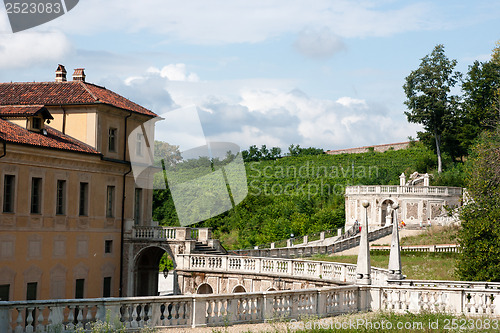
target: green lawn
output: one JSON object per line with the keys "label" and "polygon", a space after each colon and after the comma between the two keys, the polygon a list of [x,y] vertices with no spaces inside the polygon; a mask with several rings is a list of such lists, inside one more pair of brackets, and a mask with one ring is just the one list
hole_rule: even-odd
{"label": "green lawn", "polygon": [[[455,273],[457,254],[453,253],[433,253],[411,252],[401,252],[402,269],[402,273],[407,276],[407,279],[444,280],[457,280]],[[389,251],[371,251],[371,265],[375,267],[384,268],[388,268],[389,255]],[[312,258],[314,260],[328,261],[357,264],[357,255],[343,256],[331,256],[319,255]]]}

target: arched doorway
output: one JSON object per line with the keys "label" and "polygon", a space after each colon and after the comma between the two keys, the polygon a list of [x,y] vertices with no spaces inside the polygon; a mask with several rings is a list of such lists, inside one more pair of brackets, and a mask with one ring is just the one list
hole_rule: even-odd
{"label": "arched doorway", "polygon": [[246,289],[241,285],[238,285],[234,287],[232,293],[246,293]]}
{"label": "arched doorway", "polygon": [[393,201],[389,199],[387,199],[383,201],[381,207],[381,226],[390,225],[392,220],[392,209],[392,207],[390,211],[391,211],[390,215],[389,213],[388,215],[388,207],[392,205],[393,203]]}
{"label": "arched doorway", "polygon": [[197,290],[197,294],[213,294],[213,289],[208,283],[204,283],[200,285]]}
{"label": "arched doorway", "polygon": [[[168,272],[166,269],[164,273],[160,272],[160,262],[163,256],[168,253],[165,249],[155,246],[151,246],[140,251],[135,260],[134,279],[134,296],[157,296],[159,293],[159,284],[164,286],[165,282],[158,279],[167,279],[169,274],[171,279],[173,276],[173,272]],[[173,281],[172,284],[172,289],[173,287]]]}

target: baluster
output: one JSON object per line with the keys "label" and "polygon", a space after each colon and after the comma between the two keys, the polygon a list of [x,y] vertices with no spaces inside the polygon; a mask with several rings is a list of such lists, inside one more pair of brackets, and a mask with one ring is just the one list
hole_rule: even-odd
{"label": "baluster", "polygon": [[87,307],[86,305],[86,311],[85,322],[84,327],[88,329],[90,329],[92,321],[92,306],[88,305]]}
{"label": "baluster", "polygon": [[134,304],[132,304],[131,307],[132,312],[131,314],[131,318],[130,327],[133,328],[138,328],[137,317],[138,317],[137,310],[138,305]]}
{"label": "baluster", "polygon": [[130,328],[131,324],[130,323],[130,314],[129,309],[130,309],[128,304],[124,304],[122,307],[123,312],[122,316],[123,320],[123,325],[124,323],[125,328]]}
{"label": "baluster", "polygon": [[179,309],[179,305],[178,303],[174,303],[173,305],[172,303],[172,325],[176,326],[179,325],[179,315],[178,313]]}
{"label": "baluster", "polygon": [[76,309],[78,313],[77,318],[77,322],[76,326],[79,327],[83,327],[83,307],[81,310],[77,305]]}
{"label": "baluster", "polygon": [[36,331],[38,332],[42,332],[44,331],[44,327],[43,323],[44,321],[44,317],[43,313],[42,308],[38,308],[39,316],[38,314],[37,323]]}
{"label": "baluster", "polygon": [[22,326],[23,320],[22,309],[16,308],[16,309],[18,312],[17,320],[16,321],[17,325],[16,326],[15,333],[21,333],[23,332],[23,328]]}
{"label": "baluster", "polygon": [[207,316],[209,320],[209,322],[213,323],[214,320],[212,310],[213,309],[212,306],[212,302],[213,301],[209,300],[206,302],[208,303],[207,306]]}
{"label": "baluster", "polygon": [[139,318],[138,325],[140,327],[144,327],[144,323],[145,323],[144,319],[145,315],[145,304],[139,304],[138,306],[139,310],[138,317]]}
{"label": "baluster", "polygon": [[27,333],[32,333],[34,329],[33,324],[33,312],[34,308],[33,307],[29,307],[25,310],[27,311],[26,320],[26,329],[25,329]]}
{"label": "baluster", "polygon": [[179,325],[183,325],[186,324],[185,317],[185,312],[184,310],[185,302],[180,302],[179,305],[179,312],[178,310],[179,316],[178,323]]}
{"label": "baluster", "polygon": [[66,326],[67,330],[71,331],[74,330],[75,326],[74,325],[74,313],[75,307],[73,306],[68,305],[69,312],[68,315],[68,323]]}

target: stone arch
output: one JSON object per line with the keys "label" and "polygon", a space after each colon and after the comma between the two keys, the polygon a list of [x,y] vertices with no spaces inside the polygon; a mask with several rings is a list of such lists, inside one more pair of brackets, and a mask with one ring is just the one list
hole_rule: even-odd
{"label": "stone arch", "polygon": [[170,250],[161,246],[152,245],[143,248],[135,255],[133,272],[134,278],[134,296],[158,296],[159,264],[163,254],[167,253],[171,257],[174,262],[174,269],[176,264]]}
{"label": "stone arch", "polygon": [[386,198],[382,200],[381,199],[379,208],[380,210],[380,226],[385,226],[391,224],[390,222],[392,218],[392,211],[389,217],[388,213],[387,215],[387,210],[389,206],[390,206],[395,202],[393,198]]}
{"label": "stone arch", "polygon": [[246,293],[246,291],[245,287],[241,285],[238,285],[233,288],[232,293]]}
{"label": "stone arch", "polygon": [[277,291],[274,287],[270,287],[265,291]]}
{"label": "stone arch", "polygon": [[213,289],[211,285],[207,283],[202,283],[202,284],[198,286],[196,294],[213,294]]}

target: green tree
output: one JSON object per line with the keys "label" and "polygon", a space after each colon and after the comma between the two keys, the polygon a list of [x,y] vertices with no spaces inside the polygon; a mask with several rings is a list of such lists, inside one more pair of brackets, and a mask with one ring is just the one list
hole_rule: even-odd
{"label": "green tree", "polygon": [[471,146],[474,139],[485,129],[492,129],[499,120],[498,99],[498,94],[500,87],[500,60],[497,64],[493,59],[488,62],[475,62],[469,68],[467,75],[462,84],[464,95],[463,112],[461,129],[459,139],[465,149]]}
{"label": "green tree", "polygon": [[425,131],[433,136],[436,150],[438,165],[438,172],[442,172],[442,155],[441,148],[443,136],[447,129],[452,128],[457,119],[456,114],[456,108],[458,100],[457,96],[450,95],[451,87],[452,89],[460,78],[460,73],[454,71],[457,61],[448,59],[445,54],[443,45],[439,44],[434,49],[431,54],[424,57],[421,62],[419,68],[413,71],[406,78],[406,82],[403,87],[407,97],[405,103],[409,110],[405,112],[409,122],[416,123],[423,125]]}
{"label": "green tree", "polygon": [[493,131],[483,132],[472,150],[466,165],[467,173],[467,186],[469,201],[463,208],[461,214],[462,227],[459,236],[461,251],[458,267],[458,273],[461,279],[467,280],[494,281],[500,281],[500,230],[499,226],[500,220],[500,126]]}

